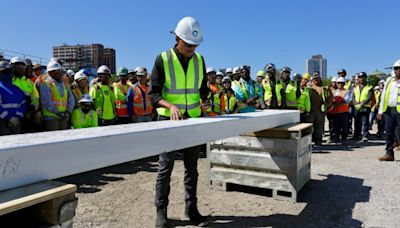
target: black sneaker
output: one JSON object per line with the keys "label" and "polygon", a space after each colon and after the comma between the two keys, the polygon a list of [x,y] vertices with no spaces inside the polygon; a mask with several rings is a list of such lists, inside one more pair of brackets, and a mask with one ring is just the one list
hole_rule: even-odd
{"label": "black sneaker", "polygon": [[168,220],[167,217],[167,208],[157,208],[157,214],[156,223],[155,227],[158,228],[168,228],[169,226]]}
{"label": "black sneaker", "polygon": [[206,216],[202,216],[199,212],[196,206],[191,208],[186,208],[185,211],[185,215],[186,219],[187,219],[194,225],[201,227],[207,226],[208,224],[207,218]]}

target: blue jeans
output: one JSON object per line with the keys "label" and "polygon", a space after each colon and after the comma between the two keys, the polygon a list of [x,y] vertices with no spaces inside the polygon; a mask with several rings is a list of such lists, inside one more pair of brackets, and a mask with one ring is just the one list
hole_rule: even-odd
{"label": "blue jeans", "polygon": [[355,127],[354,132],[354,137],[358,137],[360,136],[364,137],[368,137],[369,129],[369,118],[371,109],[369,108],[362,108],[365,110],[361,111],[355,110],[355,119],[354,123]]}

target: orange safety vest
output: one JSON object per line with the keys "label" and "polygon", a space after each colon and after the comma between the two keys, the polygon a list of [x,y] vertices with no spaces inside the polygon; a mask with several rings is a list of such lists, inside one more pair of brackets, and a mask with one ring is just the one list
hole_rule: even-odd
{"label": "orange safety vest", "polygon": [[332,107],[329,111],[329,113],[336,114],[341,113],[345,113],[349,112],[349,104],[345,103],[335,105],[334,106],[335,102],[339,103],[343,102],[348,91],[349,90],[339,90],[337,89],[332,91],[333,96],[333,100],[332,102],[333,106]]}
{"label": "orange safety vest", "polygon": [[[118,96],[116,96],[115,105],[116,103],[116,113],[118,117],[129,117],[128,108],[126,102],[126,100],[118,100]],[[120,82],[115,84],[115,85],[126,97],[129,87],[128,88],[123,85]]]}
{"label": "orange safety vest", "polygon": [[[137,116],[149,115],[152,113],[153,109],[150,97],[148,94],[149,88],[149,86],[145,85],[144,91],[142,87],[137,84],[135,84],[132,88],[134,93],[133,104],[134,114]],[[146,106],[146,110],[144,110],[144,102],[143,98],[142,93],[144,93]]]}

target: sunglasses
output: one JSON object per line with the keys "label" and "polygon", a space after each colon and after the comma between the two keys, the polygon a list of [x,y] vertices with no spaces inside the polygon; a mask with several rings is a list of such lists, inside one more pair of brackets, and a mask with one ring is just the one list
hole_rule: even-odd
{"label": "sunglasses", "polygon": [[396,70],[400,70],[400,67],[395,67],[393,68],[396,72]]}
{"label": "sunglasses", "polygon": [[185,47],[188,48],[195,48],[199,45],[196,45],[185,43]]}

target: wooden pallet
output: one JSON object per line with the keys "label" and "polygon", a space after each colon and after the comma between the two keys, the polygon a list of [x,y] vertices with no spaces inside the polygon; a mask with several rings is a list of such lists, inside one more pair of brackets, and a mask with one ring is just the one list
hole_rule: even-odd
{"label": "wooden pallet", "polygon": [[260,137],[271,138],[292,139],[298,139],[313,132],[313,128],[311,123],[302,123],[298,124],[292,124],[286,125],[279,127],[251,133],[246,133],[241,135],[246,136],[251,136]]}
{"label": "wooden pallet", "polygon": [[[43,222],[47,224],[58,225],[62,227],[72,227],[72,220],[75,215],[75,211],[77,204],[77,199],[75,196],[76,186],[71,184],[66,184],[54,181],[46,181],[0,192],[0,216],[5,216],[21,210],[27,210],[29,215],[29,219],[32,219]],[[23,220],[28,218],[19,218]]]}

